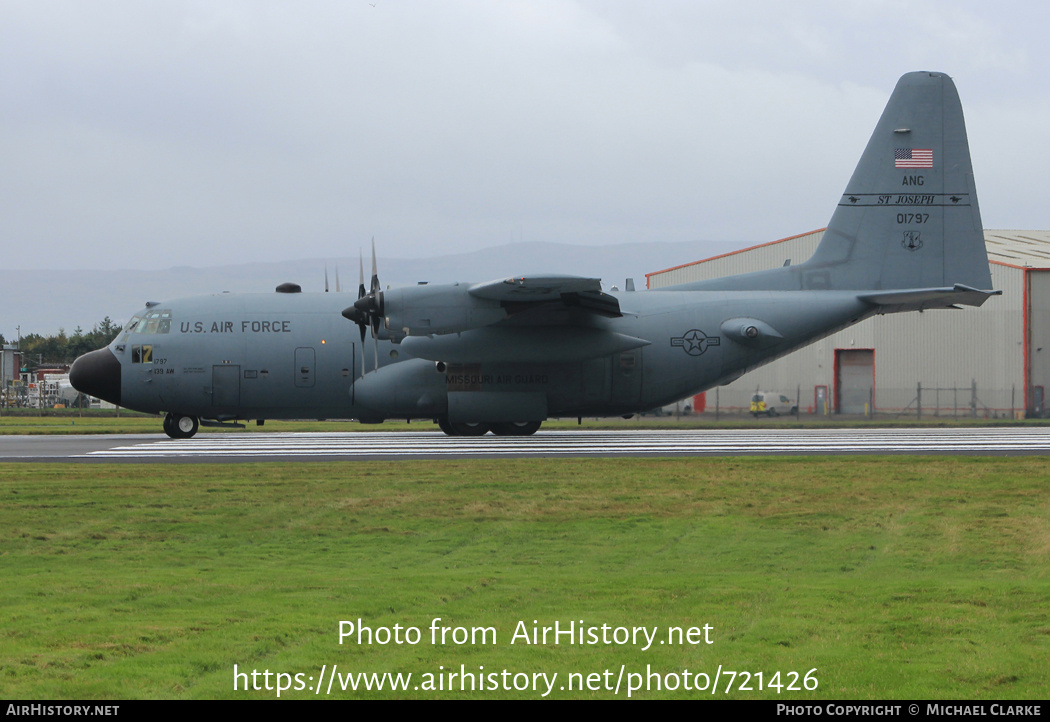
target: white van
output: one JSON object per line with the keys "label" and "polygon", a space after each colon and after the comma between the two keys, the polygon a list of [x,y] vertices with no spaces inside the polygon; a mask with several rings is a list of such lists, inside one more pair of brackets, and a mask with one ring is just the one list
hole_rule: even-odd
{"label": "white van", "polygon": [[781,413],[796,414],[798,410],[796,403],[782,393],[767,391],[758,391],[752,396],[750,406],[750,413],[756,417],[763,414],[772,417],[780,415]]}

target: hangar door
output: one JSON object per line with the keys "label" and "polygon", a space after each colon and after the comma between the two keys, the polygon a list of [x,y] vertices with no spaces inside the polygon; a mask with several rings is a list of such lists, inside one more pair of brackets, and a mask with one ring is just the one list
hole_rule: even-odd
{"label": "hangar door", "polygon": [[838,413],[855,414],[864,414],[869,403],[874,409],[874,349],[835,349],[835,374],[836,408]]}
{"label": "hangar door", "polygon": [[1041,417],[1046,415],[1047,403],[1046,390],[1050,385],[1050,271],[1027,269],[1025,275],[1027,283],[1027,301],[1028,305],[1026,317],[1027,348],[1026,363],[1028,393],[1026,405],[1029,416]]}

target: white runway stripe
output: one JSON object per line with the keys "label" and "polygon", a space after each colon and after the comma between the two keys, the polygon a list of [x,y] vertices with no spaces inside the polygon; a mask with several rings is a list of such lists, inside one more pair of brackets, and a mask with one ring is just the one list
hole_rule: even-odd
{"label": "white runway stripe", "polygon": [[903,453],[973,453],[1002,454],[1014,452],[1050,454],[1050,428],[1002,428],[908,429],[790,429],[782,430],[542,431],[531,437],[447,437],[439,432],[267,433],[202,434],[191,440],[154,440],[92,452],[87,457],[132,458],[183,457],[213,458],[250,457],[395,457],[402,458],[446,456],[583,456],[740,454]]}

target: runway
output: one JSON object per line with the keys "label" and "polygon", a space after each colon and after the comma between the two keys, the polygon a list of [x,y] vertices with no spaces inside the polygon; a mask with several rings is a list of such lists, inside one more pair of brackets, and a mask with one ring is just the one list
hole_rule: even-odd
{"label": "runway", "polygon": [[616,431],[542,431],[531,437],[449,437],[437,432],[260,433],[201,434],[190,440],[172,440],[164,436],[72,436],[0,437],[0,461],[218,463],[267,461],[471,458],[594,458],[679,456],[877,454],[1008,455],[1050,454],[1050,427],[966,428],[862,429],[803,429]]}

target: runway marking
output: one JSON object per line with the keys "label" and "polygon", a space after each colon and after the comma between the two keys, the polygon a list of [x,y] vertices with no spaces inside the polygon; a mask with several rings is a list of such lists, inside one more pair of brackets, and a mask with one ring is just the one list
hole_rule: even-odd
{"label": "runway marking", "polygon": [[931,454],[971,454],[1050,453],[1050,428],[1009,428],[897,429],[787,429],[783,430],[547,431],[528,437],[448,437],[438,432],[261,433],[205,434],[189,440],[155,440],[86,453],[81,458],[128,458],[343,457],[532,456],[586,456],[605,457],[651,455],[875,454],[896,453]]}

